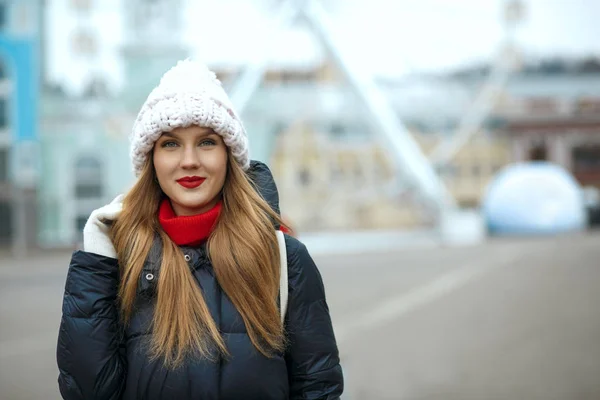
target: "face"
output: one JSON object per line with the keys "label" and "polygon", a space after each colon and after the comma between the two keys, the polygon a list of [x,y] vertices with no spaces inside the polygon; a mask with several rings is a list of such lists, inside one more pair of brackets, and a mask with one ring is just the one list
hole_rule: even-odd
{"label": "face", "polygon": [[219,200],[226,176],[228,155],[226,146],[219,135],[211,129],[197,126],[193,126],[186,128],[178,128],[171,132],[163,133],[154,146],[153,157],[155,171],[160,187],[170,200],[175,214],[179,216],[186,216],[199,214],[207,211],[216,205]]}

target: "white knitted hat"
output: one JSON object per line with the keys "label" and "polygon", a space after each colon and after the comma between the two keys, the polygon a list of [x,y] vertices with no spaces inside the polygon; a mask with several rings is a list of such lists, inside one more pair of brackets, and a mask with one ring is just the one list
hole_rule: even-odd
{"label": "white knitted hat", "polygon": [[188,127],[194,125],[211,128],[222,137],[224,142],[230,149],[232,155],[245,171],[249,166],[249,155],[247,134],[229,99],[215,73],[209,70],[203,63],[187,59],[179,62],[163,75],[158,86],[154,88],[143,105],[134,124],[131,136],[130,155],[136,177],[140,175],[149,153],[162,133],[171,131],[180,127]]}

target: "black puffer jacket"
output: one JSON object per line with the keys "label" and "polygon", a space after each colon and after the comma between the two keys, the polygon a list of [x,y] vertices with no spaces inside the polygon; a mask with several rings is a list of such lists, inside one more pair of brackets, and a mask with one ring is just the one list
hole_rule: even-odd
{"label": "black puffer jacket", "polygon": [[[321,277],[305,246],[296,239],[286,236],[289,278],[289,300],[285,323],[289,344],[285,352],[269,359],[257,351],[251,343],[240,315],[221,289],[214,275],[204,247],[182,249],[199,284],[212,315],[222,334],[230,354],[228,359],[190,361],[178,370],[165,370],[159,361],[150,363],[144,346],[153,313],[154,287],[159,271],[160,246],[154,246],[144,267],[138,291],[138,305],[131,322],[124,332],[120,324],[117,305],[118,260],[77,250],[73,255],[67,277],[57,351],[60,391],[64,399],[179,399],[219,400],[320,399],[338,399],[343,390],[343,377]],[[253,171],[262,170],[256,183],[266,199],[276,208],[277,192],[269,172],[264,165],[253,163]],[[262,192],[266,188],[270,188],[271,193]]]}

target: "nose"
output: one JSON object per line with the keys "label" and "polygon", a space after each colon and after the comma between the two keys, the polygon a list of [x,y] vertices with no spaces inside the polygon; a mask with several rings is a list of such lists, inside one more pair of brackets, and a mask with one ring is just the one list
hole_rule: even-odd
{"label": "nose", "polygon": [[186,146],[183,151],[181,160],[180,164],[183,169],[197,169],[200,165],[200,160],[196,150],[195,146]]}

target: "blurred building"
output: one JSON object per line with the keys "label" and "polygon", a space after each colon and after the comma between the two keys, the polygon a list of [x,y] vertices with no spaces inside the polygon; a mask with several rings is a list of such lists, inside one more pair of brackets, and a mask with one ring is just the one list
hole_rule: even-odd
{"label": "blurred building", "polygon": [[[45,164],[40,200],[40,243],[51,246],[72,243],[77,240],[90,212],[124,190],[132,181],[128,164],[126,137],[139,106],[162,72],[187,54],[181,36],[185,7],[170,1],[123,1],[123,42],[121,48],[125,84],[119,96],[113,96],[97,65],[102,64],[104,48],[101,22],[108,9],[106,4],[87,0],[60,0],[52,16],[60,16],[63,45],[67,50],[64,58],[79,67],[77,74],[85,73],[84,85],[76,96],[68,95],[59,87],[48,87],[44,94],[42,138]],[[278,55],[244,113],[244,123],[251,136],[250,149],[253,158],[272,163],[281,188],[283,210],[299,230],[395,228],[423,224],[423,217],[410,198],[411,187],[398,190],[398,183],[392,172],[392,162],[377,139],[368,129],[360,101],[329,60],[314,54],[306,60],[291,62]],[[401,118],[410,128],[425,150],[451,129],[468,103],[470,93],[457,85],[411,79],[403,82],[379,82]],[[502,160],[487,161],[471,155],[469,144],[459,159],[466,164],[447,168],[444,172],[463,204],[474,205],[487,179]],[[213,60],[210,64],[227,86],[234,82],[242,64],[234,65]],[[319,149],[311,141],[310,137],[319,137]],[[298,151],[299,143],[304,140],[305,151]],[[465,171],[482,177],[470,179]],[[319,207],[324,195],[329,200]],[[484,143],[474,147],[478,152]]]}
{"label": "blurred building", "polygon": [[[294,126],[279,136],[271,163],[274,173],[278,180],[282,207],[300,230],[375,229],[411,228],[423,225],[423,218],[410,195],[411,188],[398,189],[399,183],[394,175],[393,162],[386,150],[368,131],[351,133],[345,136],[305,126]],[[468,208],[477,208],[488,184],[496,172],[511,161],[510,142],[489,132],[485,136],[476,139],[464,146],[453,161],[438,171],[459,205]],[[426,154],[441,140],[440,135],[413,130],[413,135]]]}
{"label": "blurred building", "polygon": [[[140,105],[163,72],[188,53],[182,37],[186,9],[182,0],[123,1],[55,0],[61,6],[52,15],[61,15],[60,21],[49,18],[48,25],[60,23],[69,34],[62,35],[67,59],[79,66],[77,74],[86,74],[81,90],[69,94],[59,86],[46,86],[43,93],[42,126],[43,172],[39,200],[39,241],[48,246],[70,244],[78,240],[84,223],[93,209],[111,200],[113,196],[126,190],[133,180],[129,164],[127,136]],[[412,188],[399,183],[393,172],[393,160],[365,121],[364,108],[352,89],[325,55],[318,52],[300,62],[284,62],[280,53],[266,71],[263,81],[244,111],[243,119],[249,133],[252,158],[269,162],[278,181],[283,211],[297,230],[364,229],[414,227],[426,221],[411,197]],[[545,102],[580,104],[583,110],[597,92],[597,75],[555,74],[547,77],[528,70],[511,80],[496,111],[452,161],[438,170],[459,205],[468,208],[477,207],[488,183],[497,171],[510,162],[545,154],[550,160],[558,155],[563,165],[588,171],[597,152],[590,150],[587,133],[573,134],[573,126],[560,130],[555,115],[534,113]],[[488,72],[484,69],[443,76],[416,76],[378,81],[404,125],[409,129],[425,154],[452,135]],[[108,21],[123,25],[119,50],[124,84],[117,96],[104,76],[106,47],[103,33]],[[246,61],[207,60],[230,90]],[[523,121],[533,115],[546,121],[535,129],[523,129]],[[107,10],[123,9],[119,21],[107,17]],[[581,112],[572,115],[572,122],[581,125]],[[546,150],[537,151],[541,139]],[[578,172],[581,182],[588,172]]]}
{"label": "blurred building", "polygon": [[115,50],[122,45],[121,36],[124,24],[121,6],[122,0],[45,0],[45,19],[44,42],[47,67],[44,72],[47,81],[59,82],[64,91],[77,96],[83,95],[99,85],[113,93],[117,92],[114,77],[121,69],[121,65],[114,60],[118,57]]}
{"label": "blurred building", "polygon": [[502,131],[510,138],[512,149],[512,157],[514,161],[545,160],[559,164],[570,171],[582,186],[594,186],[600,189],[600,64],[593,70],[590,62],[588,69],[579,68],[565,69],[550,74],[541,72],[525,74],[512,83],[515,89],[497,110],[496,115],[503,123]]}
{"label": "blurred building", "polygon": [[12,244],[21,249],[36,242],[37,209],[36,204],[36,186],[40,162],[37,131],[39,86],[39,40],[42,0],[0,1],[0,245]]}
{"label": "blurred building", "polygon": [[[102,40],[103,18],[108,4],[86,0],[63,0],[59,8],[62,14],[55,14],[57,19],[48,21],[49,25],[61,23],[69,26],[70,34],[65,36],[64,48],[68,51],[67,58],[90,68],[81,68],[87,73],[83,89],[76,95],[67,93],[60,85],[48,85],[44,86],[41,121],[42,127],[42,144],[44,165],[39,197],[40,211],[38,238],[41,246],[73,246],[80,240],[83,227],[92,210],[111,201],[116,194],[125,192],[134,180],[129,160],[129,147],[128,136],[139,108],[164,71],[187,55],[180,36],[181,20],[185,12],[180,0],[156,1],[132,0],[122,3],[125,25],[125,39],[121,45],[120,52],[125,72],[125,84],[119,95],[113,94],[101,70],[95,66],[101,58],[104,47]],[[119,4],[113,2],[111,12],[115,13]]]}
{"label": "blurred building", "polygon": [[[271,153],[274,172],[279,179],[282,201],[299,230],[396,228],[422,224],[418,209],[403,194],[393,190],[392,161],[361,119],[360,105],[335,73],[322,67],[309,73],[289,75],[272,72],[267,75],[271,80],[264,84],[260,96],[280,92],[272,97],[289,101],[295,107],[280,107],[270,112],[270,117],[283,114],[278,126],[282,130]],[[546,62],[539,66],[527,66],[509,80],[497,105],[482,127],[448,164],[437,169],[460,207],[477,208],[490,181],[500,169],[511,162],[545,160],[557,163],[570,170],[582,186],[600,186],[600,64],[592,59],[566,63]],[[489,71],[483,68],[422,81],[416,80],[411,84],[388,83],[384,88],[398,113],[427,155],[440,141],[452,136],[462,112],[466,110],[466,99],[472,98]],[[429,100],[427,106],[411,100],[412,93],[426,92]],[[262,100],[262,116],[275,104]],[[437,90],[431,90],[432,82],[438,85]],[[285,120],[299,122],[286,125]]]}

